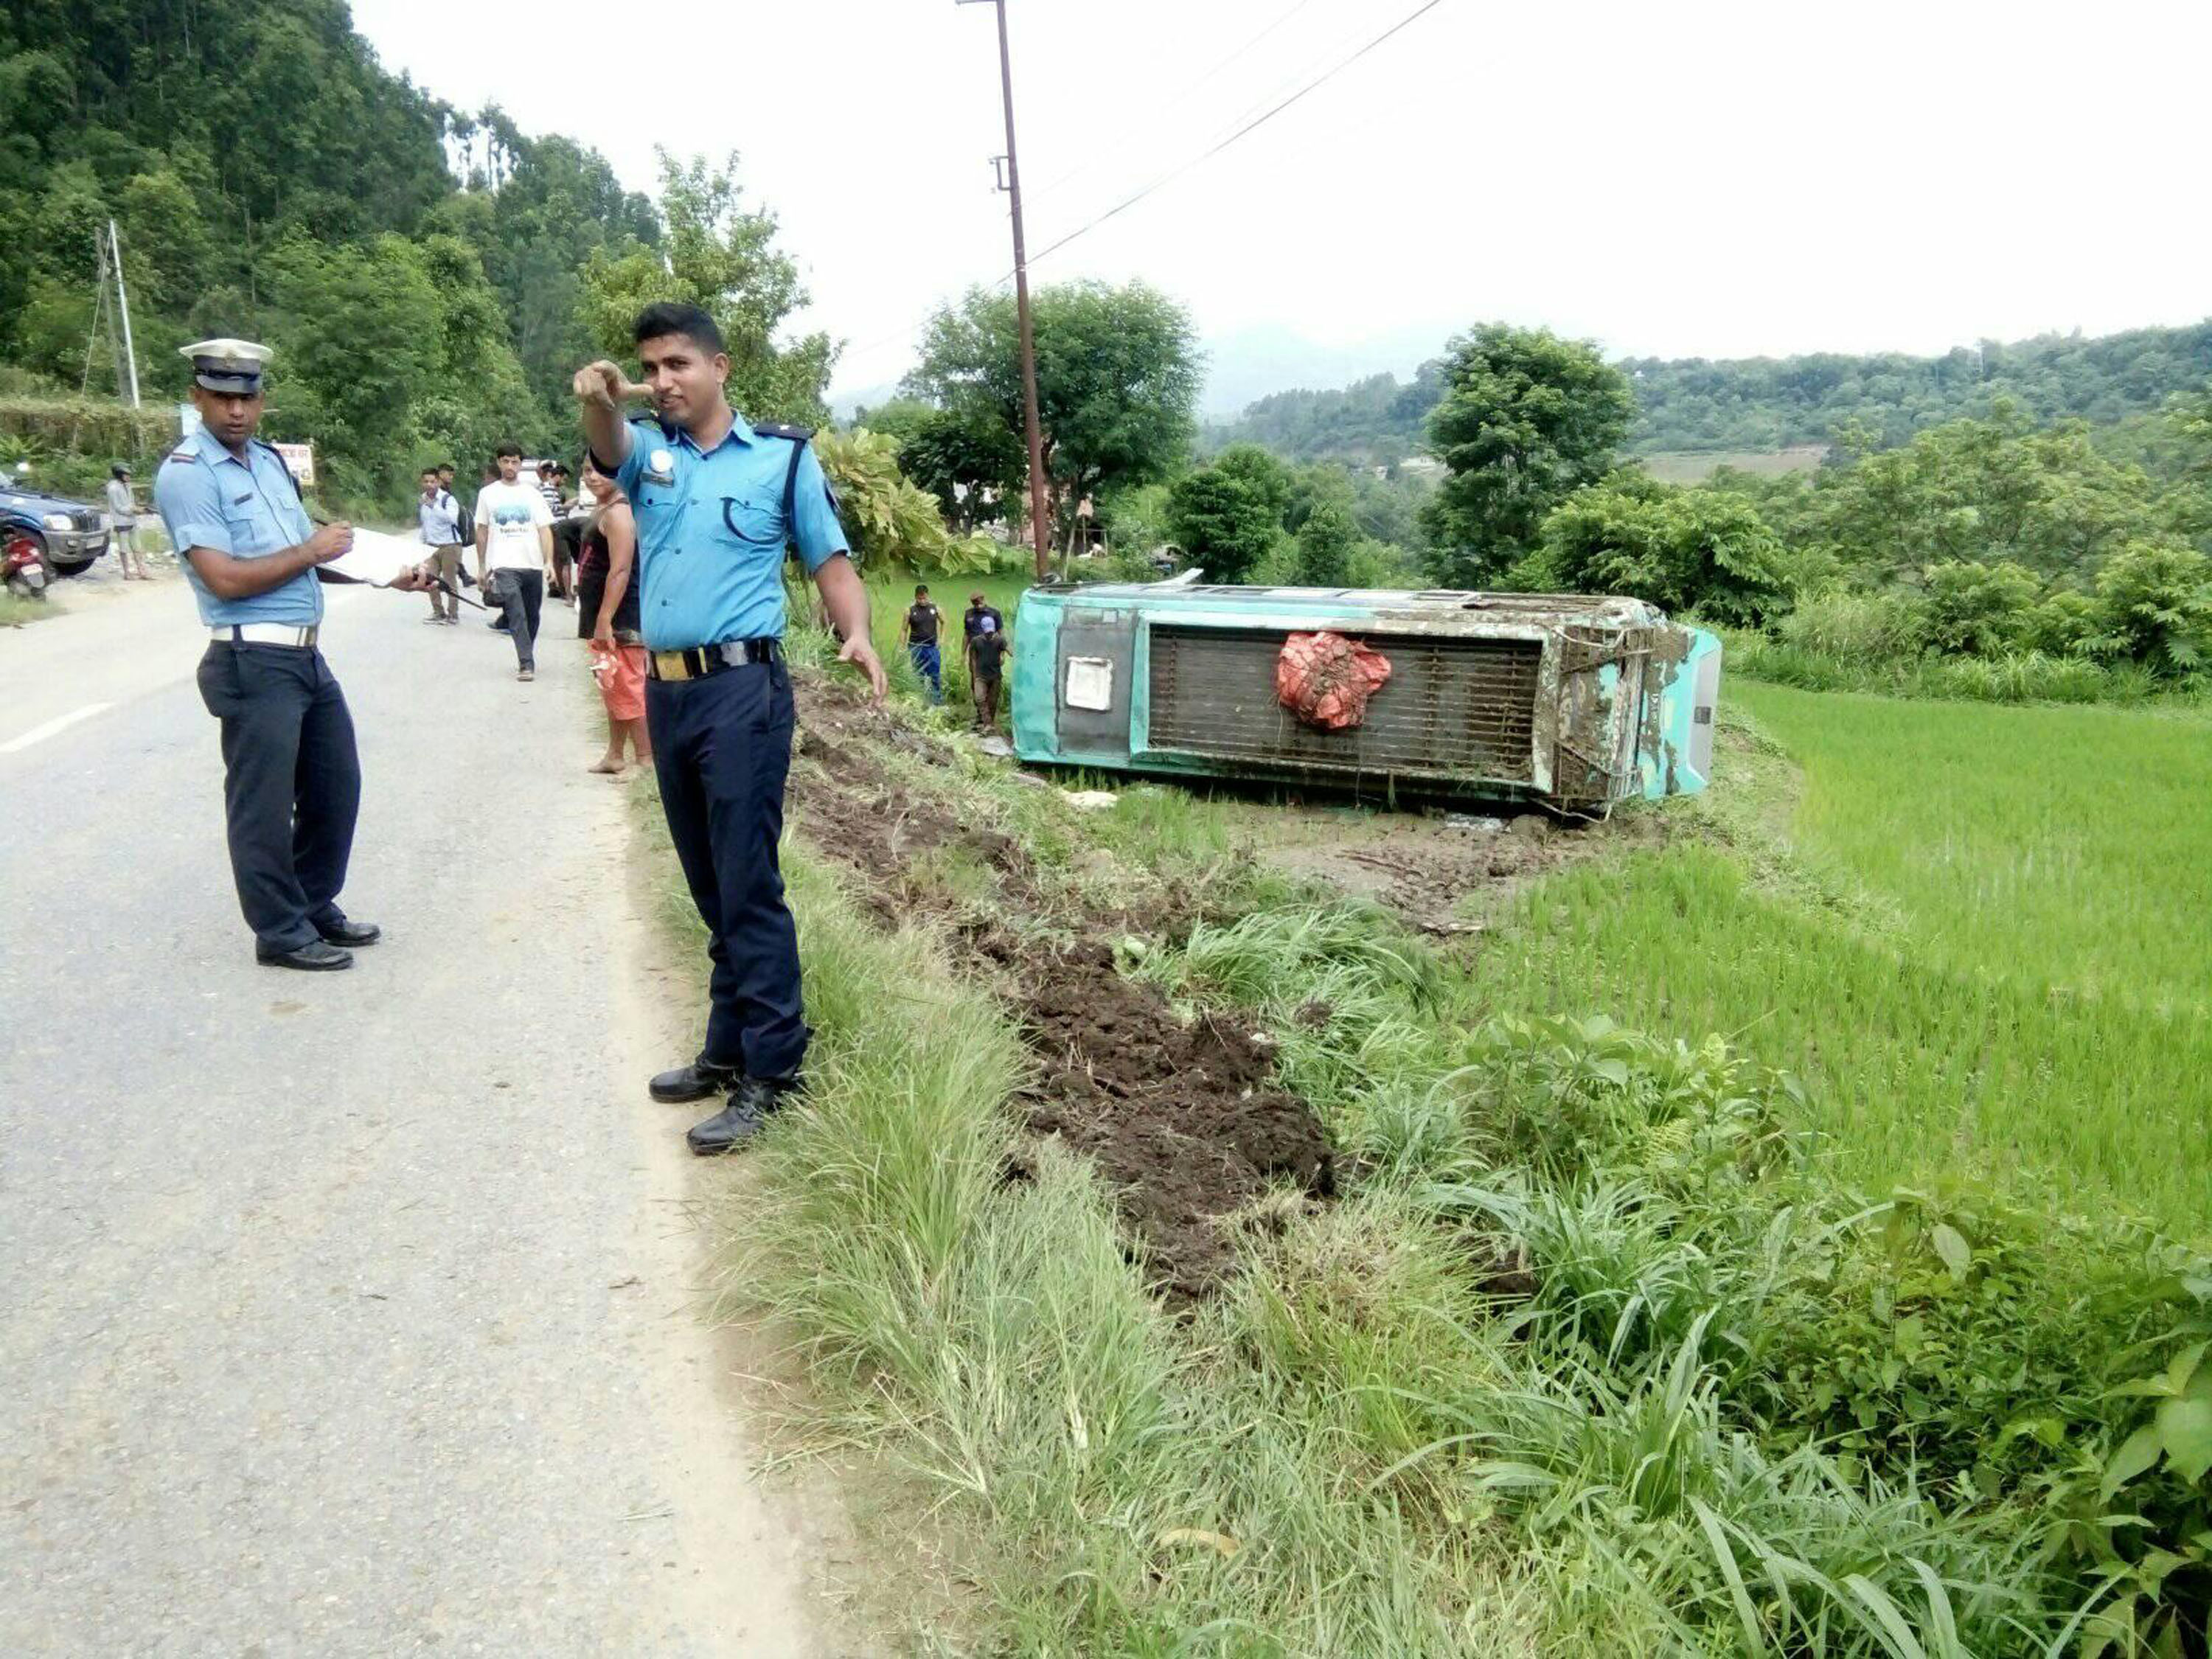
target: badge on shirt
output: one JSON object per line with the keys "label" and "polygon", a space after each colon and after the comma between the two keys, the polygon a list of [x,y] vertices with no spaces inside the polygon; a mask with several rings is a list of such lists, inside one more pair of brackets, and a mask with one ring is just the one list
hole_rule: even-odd
{"label": "badge on shirt", "polygon": [[666,448],[656,448],[647,458],[644,473],[647,481],[665,486],[673,486],[673,456]]}

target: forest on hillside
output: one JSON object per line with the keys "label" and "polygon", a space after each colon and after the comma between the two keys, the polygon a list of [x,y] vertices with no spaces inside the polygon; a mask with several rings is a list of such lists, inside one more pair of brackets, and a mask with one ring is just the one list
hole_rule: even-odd
{"label": "forest on hillside", "polygon": [[[1673,451],[1755,451],[1835,441],[1849,429],[1884,448],[1907,443],[1916,434],[1959,418],[1986,416],[2002,400],[2037,424],[2075,417],[2102,425],[2156,411],[2175,393],[2199,390],[2212,378],[2212,320],[2186,326],[2144,328],[2094,338],[2051,335],[2010,343],[1986,341],[1935,357],[1831,354],[1726,361],[1643,358],[1620,360],[1638,404],[1626,447],[1636,455]],[[1297,459],[1339,459],[1392,465],[1422,450],[1426,421],[1443,393],[1443,359],[1424,364],[1409,383],[1383,373],[1334,390],[1288,390],[1256,401],[1238,421],[1208,431],[1213,447],[1249,441]]]}
{"label": "forest on hillside", "polygon": [[[265,428],[274,436],[313,434],[330,463],[325,489],[344,500],[388,495],[428,456],[476,459],[501,438],[545,444],[574,429],[565,396],[568,375],[594,349],[591,281],[618,296],[667,239],[669,206],[623,189],[602,155],[565,137],[526,136],[497,109],[463,112],[381,66],[337,0],[5,0],[0,5],[0,394],[114,393],[118,354],[94,333],[96,237],[112,217],[119,228],[142,387],[149,404],[181,397],[187,370],[175,347],[212,334],[258,337],[277,348],[280,368]],[[727,227],[774,226],[740,211],[728,175],[672,163],[672,200]],[[757,269],[776,262],[761,237]]]}

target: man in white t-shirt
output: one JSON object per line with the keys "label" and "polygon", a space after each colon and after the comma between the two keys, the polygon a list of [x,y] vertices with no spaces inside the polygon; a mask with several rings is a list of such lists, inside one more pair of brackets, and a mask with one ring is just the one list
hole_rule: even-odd
{"label": "man in white t-shirt", "polygon": [[519,481],[522,457],[517,446],[507,442],[495,452],[500,478],[483,486],[476,502],[476,540],[478,576],[487,602],[502,608],[518,654],[518,679],[534,679],[534,651],[544,591],[544,572],[551,560],[551,515],[539,490]]}

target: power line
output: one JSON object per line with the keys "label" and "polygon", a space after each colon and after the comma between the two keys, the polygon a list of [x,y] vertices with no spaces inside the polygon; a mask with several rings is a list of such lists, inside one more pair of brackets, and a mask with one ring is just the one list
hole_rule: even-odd
{"label": "power line", "polygon": [[[1228,55],[1172,94],[1154,100],[1151,107],[1161,111],[1188,97],[1249,53],[1312,4],[1314,0],[1297,0],[1295,3]],[[1032,198],[1040,198],[1093,169],[1103,157],[1095,154],[1029,191]]]}
{"label": "power line", "polygon": [[[1444,0],[1425,0],[1425,3],[1312,80],[1243,124],[1206,150],[1180,164],[1132,195],[1034,255],[1028,261],[1032,266],[1101,226],[1229,148],[1336,76],[1441,4]],[[928,322],[943,307],[940,300],[912,323],[840,355],[848,362],[908,337]],[[1225,63],[1303,9],[1304,0]],[[1013,279],[1010,270],[987,286],[999,289]]]}
{"label": "power line", "polygon": [[[1314,3],[1314,0],[1297,0],[1235,50],[1168,97],[1158,100],[1154,106],[1162,109],[1192,94],[1244,57]],[[890,345],[908,340],[935,315],[939,306],[935,305],[912,322],[888,333],[848,348],[840,356],[843,363],[864,359]],[[1042,196],[1094,169],[1103,157],[1095,154],[1039,186],[1030,187],[1026,192],[1033,198]],[[1010,270],[989,284],[970,284],[999,290],[1013,279]]]}
{"label": "power line", "polygon": [[1166,185],[1212,158],[1297,103],[1438,6],[1445,0],[1425,0],[1417,9],[1316,78],[1238,128],[1203,152],[1173,168],[1133,194],[1030,258],[1032,266],[1133,207]]}

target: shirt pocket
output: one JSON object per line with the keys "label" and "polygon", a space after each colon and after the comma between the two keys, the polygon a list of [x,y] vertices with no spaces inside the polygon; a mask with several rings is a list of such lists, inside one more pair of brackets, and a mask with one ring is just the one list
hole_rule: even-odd
{"label": "shirt pocket", "polygon": [[781,550],[784,540],[780,503],[762,494],[750,492],[720,497],[718,504],[722,526],[730,534],[750,546]]}
{"label": "shirt pocket", "polygon": [[250,499],[243,503],[227,499],[221,504],[221,514],[234,556],[259,555],[276,550],[265,527],[264,518],[256,509],[256,504]]}

